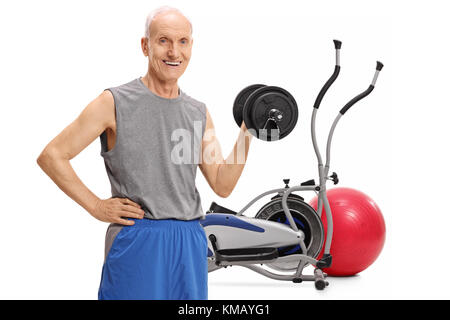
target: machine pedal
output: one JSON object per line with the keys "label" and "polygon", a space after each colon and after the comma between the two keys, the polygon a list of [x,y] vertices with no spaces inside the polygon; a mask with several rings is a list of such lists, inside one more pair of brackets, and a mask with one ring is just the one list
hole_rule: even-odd
{"label": "machine pedal", "polygon": [[237,213],[237,212],[219,205],[217,203],[213,202],[212,202],[209,209],[206,213],[208,214],[213,213],[223,213],[236,215]]}
{"label": "machine pedal", "polygon": [[249,248],[227,249],[215,250],[216,260],[220,261],[231,262],[261,261],[266,261],[273,260],[278,258],[278,252],[277,248],[265,247],[267,248]]}

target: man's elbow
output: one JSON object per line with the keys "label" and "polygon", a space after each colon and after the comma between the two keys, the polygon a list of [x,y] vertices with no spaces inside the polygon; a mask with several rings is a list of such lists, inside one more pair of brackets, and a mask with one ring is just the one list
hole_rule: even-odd
{"label": "man's elbow", "polygon": [[231,194],[233,190],[231,189],[219,188],[215,190],[215,192],[218,196],[222,198],[226,198]]}
{"label": "man's elbow", "polygon": [[36,160],[37,164],[42,168],[44,166],[45,162],[47,162],[49,158],[49,154],[47,153],[45,149],[41,153]]}
{"label": "man's elbow", "polygon": [[53,153],[47,148],[45,148],[41,153],[36,160],[37,164],[43,169],[45,169],[45,168],[49,162],[51,162],[54,158],[54,153]]}

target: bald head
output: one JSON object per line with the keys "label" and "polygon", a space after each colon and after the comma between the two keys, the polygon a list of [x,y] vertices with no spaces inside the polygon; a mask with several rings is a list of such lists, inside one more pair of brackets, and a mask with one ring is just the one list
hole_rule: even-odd
{"label": "bald head", "polygon": [[145,37],[149,39],[156,28],[154,28],[155,24],[161,24],[165,27],[169,26],[177,28],[189,28],[191,37],[193,31],[192,24],[190,20],[179,10],[175,8],[167,6],[164,6],[151,11],[147,17],[145,27]]}

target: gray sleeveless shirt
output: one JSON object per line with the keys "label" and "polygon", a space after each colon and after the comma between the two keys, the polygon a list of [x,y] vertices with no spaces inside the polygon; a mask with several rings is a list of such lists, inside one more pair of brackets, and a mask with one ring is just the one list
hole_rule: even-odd
{"label": "gray sleeveless shirt", "polygon": [[158,96],[148,89],[139,77],[123,85],[106,89],[110,91],[114,98],[116,118],[116,141],[114,147],[108,152],[106,130],[100,135],[101,153],[111,185],[112,197],[127,198],[139,204],[145,212],[145,217],[151,219],[167,219],[190,220],[204,218],[200,196],[195,185],[195,179],[201,151],[201,143],[205,128],[206,120],[206,109],[205,104],[193,99],[180,90],[177,98],[169,99]]}

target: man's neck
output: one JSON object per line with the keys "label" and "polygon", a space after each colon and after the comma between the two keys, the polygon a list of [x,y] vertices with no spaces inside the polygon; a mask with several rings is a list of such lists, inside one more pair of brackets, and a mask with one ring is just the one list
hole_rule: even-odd
{"label": "man's neck", "polygon": [[144,83],[148,88],[151,91],[159,96],[169,99],[177,98],[179,95],[179,90],[178,86],[177,81],[160,81],[162,80],[157,78],[153,77],[147,73],[142,79]]}

